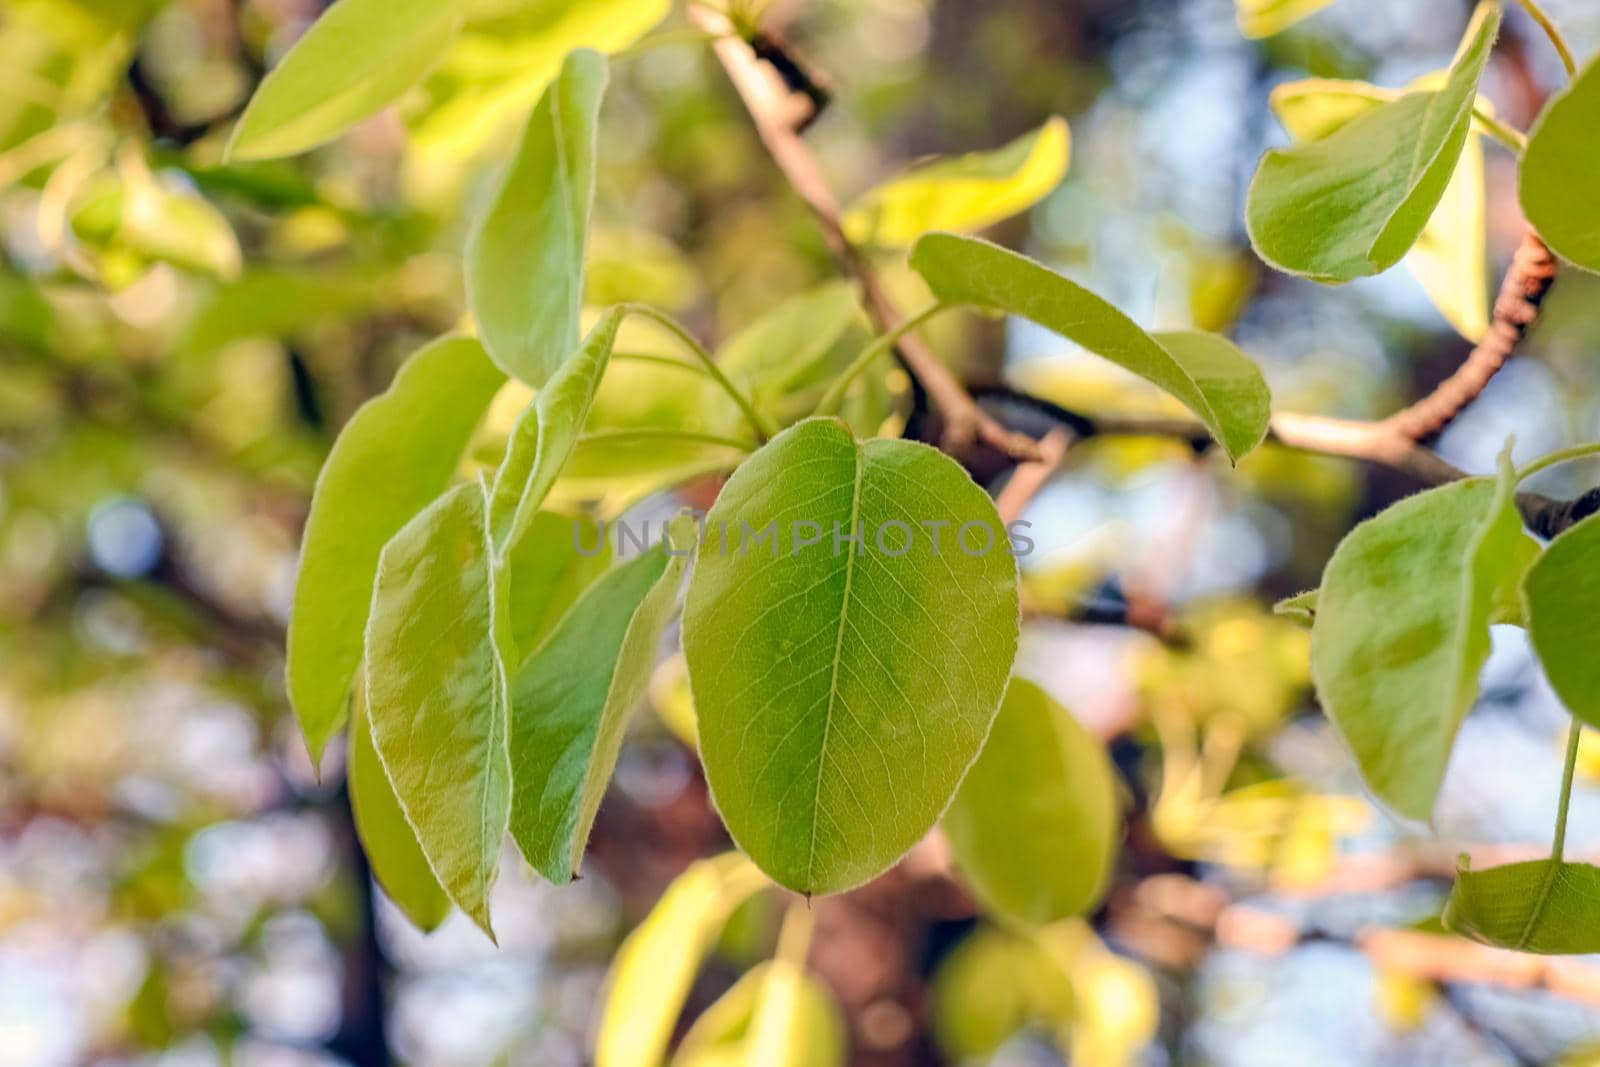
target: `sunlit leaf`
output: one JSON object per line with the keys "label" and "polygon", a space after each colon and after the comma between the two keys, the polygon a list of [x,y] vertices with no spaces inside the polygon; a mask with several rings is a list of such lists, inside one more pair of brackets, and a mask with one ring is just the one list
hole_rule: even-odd
{"label": "sunlit leaf", "polygon": [[862,195],[846,212],[842,220],[847,234],[854,242],[893,247],[908,247],[922,234],[937,230],[965,232],[981,229],[1029,208],[1049,194],[1066,174],[1070,153],[1070,131],[1065,120],[1055,116],[1039,128],[998,149],[920,164]]}
{"label": "sunlit leaf", "polygon": [[1532,128],[1520,165],[1519,192],[1524,212],[1547,244],[1560,256],[1587,270],[1600,272],[1600,202],[1593,193],[1600,178],[1600,139],[1594,135],[1600,120],[1600,57],[1590,61],[1569,87],[1551,99]]}
{"label": "sunlit leaf", "polygon": [[672,1059],[672,1067],[841,1067],[846,1061],[844,1024],[829,987],[789,961],[777,960],[751,969],[695,1021]]}
{"label": "sunlit leaf", "polygon": [[463,5],[437,0],[336,0],[260,83],[227,146],[230,159],[260,159],[294,154],[322,144],[396,100],[438,63],[454,39]]}
{"label": "sunlit leaf", "polygon": [[1489,652],[1489,627],[1496,605],[1521,578],[1537,549],[1514,508],[1512,472],[1504,455],[1499,479],[1472,478],[1416,494],[1355,527],[1340,544],[1326,568],[1318,596],[1312,639],[1312,675],[1322,704],[1354,752],[1367,784],[1379,798],[1406,816],[1425,821],[1430,815],[1460,721],[1477,697],[1479,672]]}
{"label": "sunlit leaf", "polygon": [[1241,33],[1247,37],[1260,38],[1277,34],[1331,4],[1334,0],[1237,0],[1237,19]]}
{"label": "sunlit leaf", "polygon": [[1477,85],[1502,19],[1499,5],[1488,1],[1479,7],[1442,88],[1436,91],[1413,91],[1363,112],[1323,139],[1266,153],[1252,183],[1246,212],[1253,247],[1265,261],[1281,270],[1326,282],[1343,282],[1382,271],[1395,264],[1412,247],[1442,199],[1468,137]]}
{"label": "sunlit leaf", "polygon": [[1596,656],[1596,620],[1600,603],[1600,514],[1581,521],[1558,536],[1537,559],[1524,578],[1523,593],[1529,637],[1554,690],[1572,714],[1590,725],[1600,725],[1600,660]]}
{"label": "sunlit leaf", "polygon": [[352,680],[360,663],[373,583],[384,544],[448,485],[475,425],[503,379],[476,340],[451,336],[423,348],[404,363],[386,392],[363,405],[342,430],[319,476],[306,524],[288,634],[287,682],[290,698],[314,759],[344,723]]}
{"label": "sunlit leaf", "polygon": [[598,523],[586,517],[542,511],[537,514],[507,556],[506,564],[510,571],[511,636],[521,661],[548,636],[572,605],[611,565],[613,541]]}
{"label": "sunlit leaf", "polygon": [[1014,677],[983,749],[944,816],[943,824],[961,875],[987,910],[1021,923],[1042,924],[1084,913],[1098,900],[1110,875],[1120,826],[1115,777],[1103,746],[1064,708],[1031,682]]}
{"label": "sunlit leaf", "polygon": [[607,75],[604,58],[590,50],[572,52],[532,113],[511,162],[488,207],[476,221],[466,253],[466,286],[469,303],[489,354],[507,374],[537,387],[545,384],[578,343],[588,223],[594,184],[596,122]]}
{"label": "sunlit leaf", "polygon": [[968,304],[1022,316],[1058,333],[1165,390],[1198,415],[1234,460],[1249,452],[1265,437],[1271,402],[1265,381],[1253,361],[1220,336],[1187,331],[1151,335],[1102,298],[1028,258],[981,240],[934,233],[919,240],[911,256],[912,265],[927,281],[935,296],[947,303]]}
{"label": "sunlit leaf", "polygon": [[735,841],[775,880],[802,893],[835,892],[859,884],[891,865],[932,827],[979,750],[1000,702],[1016,650],[1018,619],[1016,564],[992,502],[951,459],[925,446],[886,438],[857,443],[838,422],[815,418],[783,432],[736,471],[712,508],[687,601],[683,630],[704,763],[715,801]]}
{"label": "sunlit leaf", "polygon": [[1447,929],[1485,944],[1542,954],[1583,954],[1600,952],[1600,867],[1582,863],[1557,863],[1547,859],[1510,864],[1474,871],[1463,865],[1442,917]]}

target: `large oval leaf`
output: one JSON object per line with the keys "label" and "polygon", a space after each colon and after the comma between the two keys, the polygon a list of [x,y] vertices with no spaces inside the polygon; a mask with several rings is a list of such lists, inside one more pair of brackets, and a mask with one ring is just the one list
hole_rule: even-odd
{"label": "large oval leaf", "polygon": [[1312,637],[1312,676],[1322,704],[1354,752],[1366,782],[1379,798],[1407,817],[1427,820],[1441,784],[1459,722],[1476,698],[1479,672],[1489,652],[1489,627],[1496,610],[1521,578],[1536,550],[1513,505],[1513,475],[1504,456],[1500,478],[1472,478],[1409,497],[1351,530],[1330,559],[1317,595]]}
{"label": "large oval leaf", "polygon": [[1522,586],[1529,637],[1553,688],[1572,714],[1590,725],[1600,726],[1600,662],[1596,659],[1597,607],[1600,602],[1600,514],[1577,523],[1555,539],[1529,569]]}
{"label": "large oval leaf", "polygon": [[238,160],[260,159],[295,154],[327,141],[394,101],[426,75],[450,47],[458,28],[463,4],[438,0],[338,0],[321,16],[262,81],[234,131],[228,147],[228,157]]}
{"label": "large oval leaf", "polygon": [[1442,917],[1447,929],[1485,944],[1540,954],[1586,954],[1600,951],[1600,867],[1582,863],[1566,863],[1547,859],[1502,865],[1478,871],[1461,869]]}
{"label": "large oval leaf", "polygon": [[1587,65],[1571,86],[1550,100],[1531,131],[1521,162],[1519,192],[1525,214],[1547,244],[1562,257],[1587,270],[1600,272],[1600,200],[1594,192],[1600,184],[1600,100],[1600,56]]}
{"label": "large oval leaf", "polygon": [[305,529],[288,637],[287,680],[289,695],[314,760],[345,722],[351,683],[360,662],[372,588],[384,544],[412,517],[447,487],[476,424],[504,379],[475,339],[455,337],[437,341],[414,354],[401,368],[386,392],[365,404],[343,428],[320,472]]}
{"label": "large oval leaf", "polygon": [[506,373],[536,387],[545,384],[578,343],[588,222],[593,196],[596,124],[607,77],[605,60],[596,52],[582,49],[572,52],[532,112],[511,163],[487,210],[478,218],[468,243],[465,278],[468,300],[488,352]]}
{"label": "large oval leaf", "polygon": [[1065,120],[1054,116],[1042,126],[1000,148],[921,164],[862,195],[843,215],[843,226],[852,241],[891,247],[907,247],[923,234],[935,230],[968,232],[985,227],[1028,209],[1055,189],[1066,172],[1070,155],[1070,132]]}
{"label": "large oval leaf", "polygon": [[1086,912],[1098,901],[1110,874],[1119,826],[1115,776],[1103,746],[1065,709],[1030,681],[1013,678],[981,755],[969,772],[942,822],[958,866],[979,901],[990,911],[1022,923],[1043,924]]}
{"label": "large oval leaf", "polygon": [[1253,449],[1264,438],[1270,413],[1270,395],[1258,368],[1231,343],[1215,335],[1185,331],[1152,336],[1105,300],[1031,259],[981,240],[946,234],[931,234],[918,241],[910,261],[942,302],[979,306],[1018,315],[1058,333],[1167,391],[1194,412],[1235,460]]}
{"label": "large oval leaf", "polygon": [[1485,2],[1479,6],[1442,88],[1434,92],[1414,91],[1368,110],[1323,139],[1266,153],[1252,183],[1247,206],[1247,222],[1253,246],[1265,261],[1283,271],[1337,284],[1392,267],[1412,247],[1442,198],[1468,136],[1477,86],[1500,24],[1501,12],[1497,3]]}
{"label": "large oval leaf", "polygon": [[892,439],[857,443],[840,422],[813,418],[780,434],[736,471],[711,511],[685,610],[683,642],[697,711],[702,755],[713,796],[734,839],[774,880],[803,893],[842,891],[885,870],[933,826],[981,747],[997,709],[1016,650],[1019,626],[1016,564],[994,505],[955,462],[928,447]]}

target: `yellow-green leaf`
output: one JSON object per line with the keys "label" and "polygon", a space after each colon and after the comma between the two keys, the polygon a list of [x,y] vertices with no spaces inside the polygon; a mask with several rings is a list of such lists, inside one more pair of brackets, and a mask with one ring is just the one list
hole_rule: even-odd
{"label": "yellow-green leaf", "polygon": [[1600,662],[1596,659],[1600,599],[1600,514],[1584,519],[1561,534],[1542,553],[1525,576],[1522,591],[1529,637],[1553,689],[1574,716],[1595,727],[1600,725]]}
{"label": "yellow-green leaf", "polygon": [[1260,38],[1277,34],[1331,4],[1334,0],[1237,0],[1237,20],[1241,32],[1245,37]]}
{"label": "yellow-green leaf", "polygon": [[1600,124],[1600,57],[1591,60],[1569,87],[1551,99],[1532,128],[1521,162],[1519,192],[1524,212],[1545,242],[1559,255],[1586,270],[1600,272],[1600,201],[1594,192],[1600,184],[1600,137],[1595,136]]}
{"label": "yellow-green leaf", "polygon": [[1474,871],[1463,865],[1443,914],[1445,928],[1485,944],[1538,954],[1589,954],[1600,950],[1600,868],[1589,864],[1557,862],[1547,859],[1505,865]]}
{"label": "yellow-green leaf", "polygon": [[847,1057],[843,1019],[829,987],[791,961],[779,958],[759,965],[744,975],[695,1021],[672,1059],[672,1067],[843,1067]]}

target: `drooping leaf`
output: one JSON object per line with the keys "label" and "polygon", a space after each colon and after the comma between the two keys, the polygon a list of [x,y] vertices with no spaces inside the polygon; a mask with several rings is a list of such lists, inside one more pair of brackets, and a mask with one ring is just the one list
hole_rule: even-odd
{"label": "drooping leaf", "polygon": [[1537,559],[1524,577],[1522,592],[1529,637],[1553,689],[1574,716],[1591,725],[1600,726],[1600,661],[1596,658],[1597,619],[1600,615],[1600,522],[1600,514],[1581,521],[1558,536]]}
{"label": "drooping leaf", "polygon": [[694,976],[734,909],[768,882],[759,871],[737,852],[694,863],[672,883],[646,919],[624,941],[613,960],[606,987],[595,1052],[596,1067],[645,1067],[661,1063]]}
{"label": "drooping leaf", "polygon": [[1252,449],[1264,438],[1270,413],[1270,395],[1258,368],[1231,343],[1215,335],[1184,331],[1151,335],[1100,297],[1030,259],[979,239],[932,233],[919,240],[911,256],[912,266],[924,277],[937,298],[948,303],[968,304],[1022,316],[1058,333],[1167,391],[1196,414],[1235,461]]}
{"label": "drooping leaf", "polygon": [[685,562],[693,543],[693,524],[683,519],[672,535],[678,544],[671,555],[664,543],[610,571],[593,585],[561,620],[553,632],[512,679],[512,835],[531,864],[550,881],[563,884],[577,874],[593,821],[616,763],[627,722],[644,695],[662,632],[675,606]]}
{"label": "drooping leaf", "polygon": [[287,645],[287,681],[290,698],[314,760],[344,723],[352,680],[360,663],[373,583],[383,546],[405,523],[447,487],[474,428],[503,378],[475,339],[450,336],[419,350],[402,366],[387,391],[364,405],[343,428],[319,475],[305,529]]}
{"label": "drooping leaf", "polygon": [[509,638],[508,572],[496,567],[488,524],[488,494],[482,483],[455,486],[408,523],[383,549],[367,627],[366,688],[375,747],[425,856],[452,900],[492,937],[488,903],[508,822],[511,797],[511,772],[507,741],[509,721],[508,661],[515,657]]}
{"label": "drooping leaf", "polygon": [[1070,155],[1070,132],[1065,120],[1055,116],[1037,129],[994,151],[974,153],[915,166],[864,194],[843,215],[843,226],[851,241],[890,247],[908,247],[924,233],[937,230],[964,232],[978,230],[1030,208],[1054,190],[1066,172]]}
{"label": "drooping leaf", "polygon": [[[1452,326],[1470,341],[1478,342],[1488,328],[1485,189],[1482,135],[1473,122],[1446,190],[1403,262]],[[1381,88],[1364,82],[1310,79],[1278,86],[1271,95],[1272,107],[1286,128],[1298,141],[1315,141],[1327,137],[1354,118],[1403,95],[1401,91]],[[1437,89],[1444,79],[1442,75],[1421,79],[1414,89]],[[1489,108],[1489,101],[1480,98],[1479,107]]]}
{"label": "drooping leaf", "polygon": [[1476,871],[1462,866],[1442,917],[1446,929],[1481,943],[1538,954],[1583,954],[1600,952],[1600,924],[1594,920],[1600,912],[1600,867],[1582,863],[1555,862],[1545,859],[1504,865]]}
{"label": "drooping leaf", "polygon": [[451,44],[460,22],[461,3],[434,0],[336,0],[262,81],[230,138],[227,155],[234,160],[262,159],[295,154],[322,144],[396,100],[434,68]]}
{"label": "drooping leaf", "polygon": [[982,753],[969,771],[942,822],[963,878],[987,910],[1020,923],[1039,925],[1083,913],[1095,904],[1107,883],[1116,849],[1119,826],[1115,776],[1103,746],[1064,708],[1031,682],[1013,677]]}
{"label": "drooping leaf", "polygon": [[490,203],[474,225],[466,253],[466,286],[469,303],[488,352],[506,373],[536,387],[544,385],[578,344],[588,220],[593,196],[596,124],[607,75],[605,60],[596,52],[581,48],[571,53],[531,114],[512,161]]}
{"label": "drooping leaf", "polygon": [[784,431],[736,471],[712,508],[684,612],[684,645],[699,722],[701,751],[714,798],[733,837],[760,867],[781,884],[806,893],[840,891],[862,882],[890,866],[935,823],[983,743],[1003,693],[1019,636],[1016,564],[992,502],[951,459],[923,445],[879,438],[858,444],[839,422],[813,418]]}
{"label": "drooping leaf", "polygon": [[1523,210],[1544,241],[1560,256],[1587,270],[1600,273],[1600,202],[1593,193],[1600,180],[1600,139],[1594,135],[1600,120],[1600,56],[1590,61],[1570,86],[1550,100],[1529,133],[1528,144],[1521,158],[1519,193]]}
{"label": "drooping leaf", "polygon": [[1477,86],[1502,18],[1498,4],[1486,1],[1478,8],[1444,84],[1438,91],[1413,91],[1363,112],[1323,139],[1267,153],[1257,171],[1247,203],[1247,222],[1254,248],[1265,261],[1283,271],[1334,284],[1378,273],[1395,264],[1413,246],[1444,194],[1467,139]]}
{"label": "drooping leaf", "polygon": [[541,0],[537,3],[507,2],[478,3],[446,57],[422,85],[423,104],[407,118],[417,144],[428,151],[465,157],[481,149],[506,122],[533,103],[559,71],[564,55],[583,46],[609,55],[633,44],[670,11],[668,0]]}
{"label": "drooping leaf", "polygon": [[609,569],[612,561],[612,541],[598,522],[586,517],[540,510],[508,554],[505,562],[510,572],[511,637],[521,662],[547,637],[581,594]]}
{"label": "drooping leaf", "polygon": [[357,686],[351,732],[348,777],[349,798],[356,828],[373,875],[386,894],[415,925],[425,931],[432,931],[449,913],[450,901],[433,873],[402,810],[375,750],[360,685]]}
{"label": "drooping leaf", "polygon": [[1242,35],[1252,38],[1260,38],[1277,34],[1331,4],[1334,0],[1237,0],[1237,20]]}
{"label": "drooping leaf", "polygon": [[1327,566],[1318,595],[1312,635],[1312,676],[1321,702],[1354,753],[1367,784],[1379,798],[1404,815],[1423,821],[1429,817],[1461,719],[1477,697],[1479,672],[1489,652],[1489,627],[1497,605],[1521,578],[1537,548],[1523,529],[1513,502],[1513,474],[1504,455],[1500,477],[1467,479],[1414,495],[1355,527],[1339,545]]}
{"label": "drooping leaf", "polygon": [[791,962],[776,960],[757,966],[742,976],[723,996],[697,1018],[672,1059],[672,1067],[841,1067],[847,1061],[843,1020],[829,987]]}

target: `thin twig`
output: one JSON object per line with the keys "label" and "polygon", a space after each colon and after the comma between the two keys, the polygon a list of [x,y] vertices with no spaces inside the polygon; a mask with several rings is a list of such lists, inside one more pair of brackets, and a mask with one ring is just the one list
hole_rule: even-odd
{"label": "thin twig", "polygon": [[1064,426],[1056,426],[1039,441],[1040,459],[1018,464],[996,499],[996,506],[1002,522],[1008,525],[1019,519],[1033,499],[1055,473],[1064,459],[1073,441],[1073,433]]}

